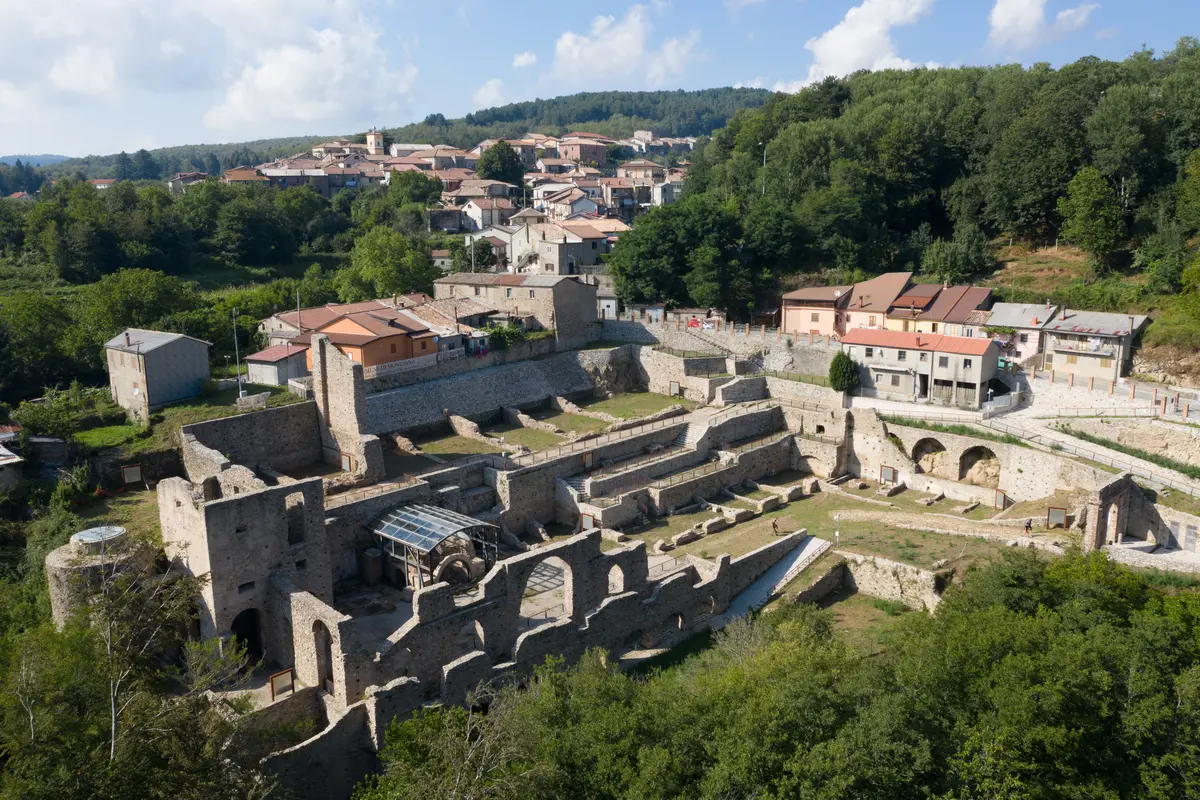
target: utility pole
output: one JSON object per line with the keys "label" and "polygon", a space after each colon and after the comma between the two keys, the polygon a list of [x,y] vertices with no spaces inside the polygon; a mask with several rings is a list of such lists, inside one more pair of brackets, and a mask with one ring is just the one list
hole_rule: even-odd
{"label": "utility pole", "polygon": [[232,310],[232,318],[233,334],[235,349],[235,368],[237,377],[238,397],[242,397],[242,385],[240,367],[240,356],[239,354],[236,321],[238,313],[236,308]]}
{"label": "utility pole", "polygon": [[765,169],[766,165],[766,142],[760,142],[760,146],[762,146],[763,150],[762,169],[763,167],[762,192],[762,196],[765,197],[766,179]]}

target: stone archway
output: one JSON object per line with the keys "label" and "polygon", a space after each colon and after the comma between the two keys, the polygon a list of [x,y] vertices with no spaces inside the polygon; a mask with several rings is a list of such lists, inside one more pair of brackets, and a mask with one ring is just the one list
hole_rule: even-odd
{"label": "stone archway", "polygon": [[256,608],[250,608],[242,611],[234,618],[230,626],[230,630],[234,638],[245,647],[248,660],[252,667],[263,659],[265,654],[261,635],[260,614]]}
{"label": "stone archway", "polygon": [[618,565],[613,565],[609,571],[608,576],[608,595],[620,594],[625,591],[625,578],[623,569]]}
{"label": "stone archway", "polygon": [[912,449],[912,459],[918,473],[931,474],[941,471],[947,466],[953,463],[950,458],[944,445],[936,439],[931,437],[926,437],[919,440]]}
{"label": "stone archway", "polygon": [[521,617],[522,629],[528,629],[549,622],[572,617],[574,613],[574,591],[572,570],[569,564],[557,556],[551,556],[539,562],[528,572],[521,590]]}
{"label": "stone archway", "polygon": [[977,445],[965,450],[960,458],[959,465],[959,480],[965,483],[992,488],[999,488],[1001,473],[999,457],[989,448],[981,445]]}

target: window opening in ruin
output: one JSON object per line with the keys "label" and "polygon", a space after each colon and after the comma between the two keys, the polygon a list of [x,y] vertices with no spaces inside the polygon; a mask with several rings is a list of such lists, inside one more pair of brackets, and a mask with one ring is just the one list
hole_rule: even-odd
{"label": "window opening in ruin", "polygon": [[304,543],[306,536],[306,512],[303,493],[295,493],[288,496],[285,501],[287,530],[287,540],[289,545]]}
{"label": "window opening in ruin", "polygon": [[239,594],[249,592],[254,590],[255,586],[255,582],[251,581],[239,585],[238,590]]}
{"label": "window opening in ruin", "polygon": [[826,430],[824,425],[817,425],[815,430],[816,434],[825,434]]}
{"label": "window opening in ruin", "polygon": [[333,666],[332,643],[332,638],[328,629],[322,621],[318,620],[313,623],[313,633],[316,661],[318,685],[325,692],[333,694],[335,690]]}
{"label": "window opening in ruin", "polygon": [[615,565],[609,570],[608,577],[608,594],[622,594],[625,590],[625,579],[623,571],[620,566]]}

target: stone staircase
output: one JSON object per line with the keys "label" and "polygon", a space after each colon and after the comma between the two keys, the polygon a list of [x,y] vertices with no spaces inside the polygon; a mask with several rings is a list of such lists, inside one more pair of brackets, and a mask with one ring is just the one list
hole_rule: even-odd
{"label": "stone staircase", "polygon": [[708,427],[706,423],[689,422],[671,444],[671,448],[679,448],[686,447],[695,449],[697,444],[707,431]]}
{"label": "stone staircase", "polygon": [[588,475],[577,475],[560,479],[576,494],[578,501],[585,501],[590,498],[587,487]]}
{"label": "stone staircase", "polygon": [[767,604],[773,596],[797,575],[813,563],[831,547],[831,543],[826,540],[810,536],[756,580],[735,598],[724,613],[712,616],[707,625],[713,630],[717,630],[737,619],[746,616]]}

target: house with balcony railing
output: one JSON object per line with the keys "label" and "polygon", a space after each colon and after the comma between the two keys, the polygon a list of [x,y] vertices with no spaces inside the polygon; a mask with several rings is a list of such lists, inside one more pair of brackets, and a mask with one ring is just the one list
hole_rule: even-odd
{"label": "house with balcony railing", "polygon": [[1102,312],[1080,311],[1064,308],[1056,313],[1043,327],[1041,367],[1063,374],[1072,374],[1079,378],[1093,378],[1106,381],[1114,381],[1128,373],[1131,366],[1134,342],[1148,320],[1146,316]]}

